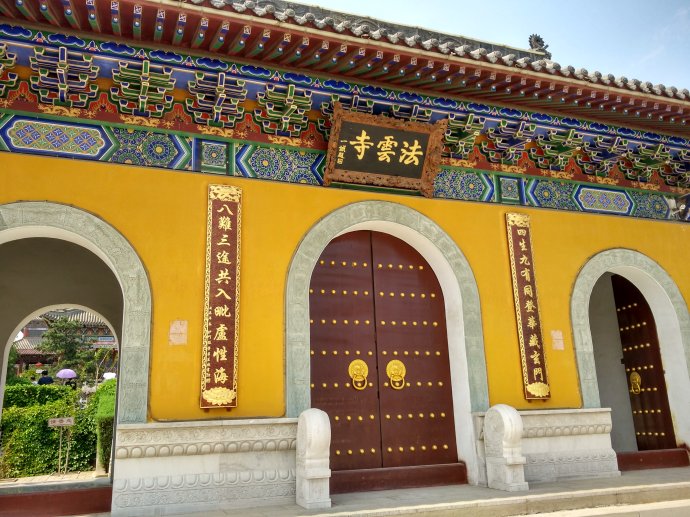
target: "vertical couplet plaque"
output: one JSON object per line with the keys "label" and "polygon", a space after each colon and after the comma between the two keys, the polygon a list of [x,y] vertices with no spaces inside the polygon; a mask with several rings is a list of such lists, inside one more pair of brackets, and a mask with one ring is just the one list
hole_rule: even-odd
{"label": "vertical couplet plaque", "polygon": [[530,231],[529,216],[515,213],[507,213],[506,218],[512,280],[523,377],[524,395],[527,400],[536,399],[546,399],[550,397],[550,389],[548,380],[535,278],[535,272]]}
{"label": "vertical couplet plaque", "polygon": [[236,187],[221,185],[209,185],[208,199],[204,319],[200,407],[204,408],[237,407],[237,357],[239,322],[240,255],[241,189]]}

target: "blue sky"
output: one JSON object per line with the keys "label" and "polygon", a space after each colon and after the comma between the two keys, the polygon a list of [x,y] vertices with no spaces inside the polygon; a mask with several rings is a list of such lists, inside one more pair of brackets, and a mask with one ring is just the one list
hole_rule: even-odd
{"label": "blue sky", "polygon": [[690,0],[582,0],[567,2],[560,0],[321,0],[302,2],[335,10],[358,14],[406,25],[422,27],[447,33],[527,49],[529,35],[535,33],[543,38],[556,62],[593,71],[684,89],[690,89]]}

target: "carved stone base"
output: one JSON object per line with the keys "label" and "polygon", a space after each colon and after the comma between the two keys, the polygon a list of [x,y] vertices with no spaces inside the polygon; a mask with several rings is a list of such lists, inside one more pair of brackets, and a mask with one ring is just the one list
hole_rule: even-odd
{"label": "carved stone base", "polygon": [[484,422],[484,437],[487,478],[487,483],[490,488],[513,492],[528,490],[529,486],[525,481],[524,468],[526,460],[521,451],[523,427],[520,415],[514,408],[503,404],[498,404],[490,408],[485,415]]}
{"label": "carved stone base", "polygon": [[219,510],[291,503],[295,502],[296,474],[295,455],[297,428],[297,419],[267,419],[261,420],[136,424],[121,424],[117,426],[114,466],[112,516],[166,515],[188,512],[207,512]]}
{"label": "carved stone base", "polygon": [[[523,424],[522,439],[522,454],[526,459],[524,470],[525,480],[530,483],[582,477],[607,477],[620,475],[615,454],[610,439],[611,425],[610,408],[602,409],[582,409],[519,411]],[[486,457],[483,431],[485,413],[474,413],[475,431],[478,438],[477,447],[480,463],[480,483],[487,485]]]}
{"label": "carved stone base", "polygon": [[329,416],[323,411],[316,408],[311,408],[301,413],[298,423],[297,456],[296,503],[307,509],[331,508],[329,485],[331,474],[329,466],[330,442],[331,434]]}

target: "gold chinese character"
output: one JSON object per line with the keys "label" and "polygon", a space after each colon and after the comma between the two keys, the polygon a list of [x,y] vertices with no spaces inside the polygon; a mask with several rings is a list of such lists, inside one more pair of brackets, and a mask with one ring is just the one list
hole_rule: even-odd
{"label": "gold chinese character", "polygon": [[218,221],[218,229],[225,230],[232,230],[232,219],[228,216],[221,216]]}
{"label": "gold chinese character", "polygon": [[231,316],[230,309],[227,305],[222,305],[224,306],[218,306],[214,307],[214,315],[218,317],[229,317]]}
{"label": "gold chinese character", "polygon": [[347,146],[343,145],[340,145],[338,148],[339,154],[342,153],[344,153],[346,150]]}
{"label": "gold chinese character", "polygon": [[522,236],[526,236],[527,232],[525,229],[517,229],[517,235]]}
{"label": "gold chinese character", "polygon": [[392,147],[397,147],[399,144],[395,141],[393,136],[385,136],[384,139],[378,142],[377,148],[381,150],[377,152],[379,161],[384,161],[390,164],[390,159],[395,153]]}
{"label": "gold chinese character", "polygon": [[531,273],[529,269],[525,268],[520,271],[520,275],[528,282],[532,281],[531,280]]}
{"label": "gold chinese character", "polygon": [[533,300],[527,300],[524,306],[527,313],[533,313],[536,307],[535,304]]}
{"label": "gold chinese character", "polygon": [[217,298],[221,296],[223,296],[225,299],[230,300],[232,299],[224,289],[218,288],[217,292],[215,296]]}
{"label": "gold chinese character", "polygon": [[531,265],[531,264],[528,257],[525,255],[521,255],[519,259],[519,264],[522,265]]}
{"label": "gold chinese character", "polygon": [[229,260],[229,252],[225,251],[220,251],[216,253],[217,263],[220,264],[226,264],[230,265],[231,263]]}
{"label": "gold chinese character", "polygon": [[223,234],[220,241],[216,244],[219,246],[230,246],[231,244],[232,243],[228,242],[228,236],[227,234]]}
{"label": "gold chinese character", "polygon": [[[216,348],[212,354],[216,361],[227,361],[227,350],[225,346],[221,346],[223,347]],[[538,364],[540,363],[536,363],[534,364]]]}
{"label": "gold chinese character", "polygon": [[539,348],[539,339],[537,335],[535,334],[531,334],[529,338],[528,343],[530,347],[535,347]]}
{"label": "gold chinese character", "polygon": [[226,372],[225,373],[225,368],[222,367],[217,369],[214,372],[214,382],[223,384],[227,382],[228,378],[228,376]]}
{"label": "gold chinese character", "polygon": [[361,134],[355,138],[355,140],[349,142],[355,149],[358,153],[356,158],[359,160],[363,159],[365,151],[373,146],[371,139],[367,134],[365,130],[362,130]]}
{"label": "gold chinese character", "polygon": [[403,149],[401,149],[401,155],[399,161],[400,162],[406,165],[414,164],[415,165],[419,165],[419,159],[423,154],[421,147],[416,139],[415,139],[413,144],[409,146],[408,142],[403,142]]}
{"label": "gold chinese character", "polygon": [[525,296],[533,297],[533,290],[532,285],[525,285],[523,288],[523,292]]}
{"label": "gold chinese character", "polygon": [[532,360],[534,365],[540,365],[541,363],[541,357],[538,351],[536,349],[530,356],[530,357]]}
{"label": "gold chinese character", "polygon": [[228,340],[227,335],[227,326],[224,324],[220,324],[216,329],[215,335],[214,336],[214,340],[219,340],[226,341]]}
{"label": "gold chinese character", "polygon": [[223,204],[221,208],[220,208],[215,212],[220,213],[224,211],[229,215],[234,215],[227,205],[228,204]]}
{"label": "gold chinese character", "polygon": [[536,318],[533,316],[529,316],[527,320],[527,326],[531,329],[537,328],[536,327]]}
{"label": "gold chinese character", "polygon": [[521,251],[527,251],[527,247],[526,242],[524,239],[521,239],[518,243]]}
{"label": "gold chinese character", "polygon": [[533,369],[533,377],[536,382],[538,376],[539,378],[540,376],[540,382],[543,382],[543,372],[541,367],[539,367]]}
{"label": "gold chinese character", "polygon": [[215,282],[227,285],[230,281],[231,279],[230,274],[228,268],[223,268],[225,269],[220,270],[217,277],[215,278]]}

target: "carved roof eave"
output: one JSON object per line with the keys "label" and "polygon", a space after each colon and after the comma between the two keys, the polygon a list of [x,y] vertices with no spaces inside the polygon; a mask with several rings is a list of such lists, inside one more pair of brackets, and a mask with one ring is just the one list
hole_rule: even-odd
{"label": "carved roof eave", "polygon": [[[404,45],[410,48],[428,51],[434,54],[450,55],[460,53],[480,62],[484,56],[495,55],[494,60],[513,55],[508,66],[518,61],[523,62],[514,66],[532,68],[539,73],[543,67],[550,69],[552,73],[575,77],[589,83],[618,87],[625,90],[627,85],[653,95],[675,97],[679,100],[690,100],[690,90],[675,87],[605,74],[597,71],[590,72],[583,68],[577,69],[571,66],[563,66],[551,59],[551,55],[545,50],[526,50],[409,26],[395,25],[371,18],[278,0],[189,0],[194,6],[186,4],[185,8],[198,8],[205,12],[215,12],[209,6],[226,16],[241,17],[246,19],[259,18],[264,22],[295,26],[295,30],[306,30],[309,24],[316,25],[313,30],[321,32],[332,27],[334,36],[350,36],[360,41],[369,41],[384,45],[389,42],[398,47]],[[175,0],[159,0],[155,2],[179,8],[179,2]],[[396,35],[394,41],[389,40],[391,35]]]}
{"label": "carved roof eave", "polygon": [[[566,67],[547,59],[538,59],[468,46],[455,47],[445,54],[436,47],[414,46],[362,37],[346,31],[340,32],[297,23],[282,15],[283,21],[267,11],[261,17],[253,11],[247,13],[248,5],[298,5],[273,1],[226,3],[222,0],[212,0],[222,8],[216,8],[207,0],[198,0],[199,5],[171,0],[120,0],[117,11],[105,9],[105,4],[96,12],[98,24],[87,23],[87,0],[72,0],[66,4],[59,0],[47,0],[52,6],[53,20],[46,20],[36,11],[21,12],[0,1],[0,14],[5,16],[7,22],[44,27],[75,34],[92,33],[95,37],[120,39],[161,47],[186,48],[193,53],[208,53],[237,61],[256,62],[282,69],[295,69],[314,75],[338,76],[346,80],[376,83],[391,88],[413,90],[446,97],[459,97],[473,101],[585,118],[612,124],[688,137],[690,133],[690,92],[673,88]],[[140,31],[137,35],[131,25],[118,27],[119,34],[115,34],[114,12],[130,16],[118,16],[118,21],[130,20],[134,9],[139,9],[150,19],[163,12],[161,37],[155,40],[153,35]],[[82,20],[68,20],[62,11],[69,3]],[[218,48],[213,48],[223,25],[228,25],[227,37]],[[319,45],[329,46],[321,61],[308,60],[320,50]],[[191,40],[202,31],[205,37],[195,43]],[[181,29],[183,36],[176,39],[174,29]],[[362,67],[370,64],[372,69],[360,74]],[[391,68],[384,74],[380,73],[385,64]],[[534,51],[522,51],[537,56],[541,54]],[[325,67],[333,58],[335,65]],[[245,12],[236,12],[238,5]]]}
{"label": "carved roof eave", "polygon": [[[206,13],[220,13],[228,18],[241,19],[253,24],[285,28],[305,36],[326,37],[336,42],[371,48],[387,49],[397,54],[434,61],[437,69],[444,64],[453,64],[478,71],[487,71],[482,89],[462,88],[455,90],[438,89],[428,84],[422,89],[444,94],[458,95],[484,102],[519,107],[523,109],[552,111],[617,124],[679,134],[687,137],[690,132],[690,91],[642,81],[565,66],[546,58],[547,53],[500,47],[509,54],[497,50],[490,51],[480,46],[483,42],[472,40],[476,48],[461,45],[448,52],[439,49],[437,45],[426,48],[407,46],[355,35],[352,31],[330,32],[294,20],[301,13],[289,14],[277,7],[300,5],[276,0],[256,2],[252,0],[191,0],[195,5],[184,5],[189,9],[197,9]],[[379,25],[385,22],[301,5],[304,9],[350,18],[350,30],[355,26],[354,20],[363,20]],[[518,90],[514,88],[509,92],[491,89],[504,84],[508,75],[517,82],[525,77],[529,81]],[[158,0],[162,5],[179,6],[174,0]],[[398,86],[395,81],[375,80],[393,87]],[[394,28],[413,32],[421,29],[399,26]],[[438,34],[431,40],[440,41],[448,35]],[[542,91],[537,91],[536,83],[547,83],[539,86]],[[529,97],[525,97],[525,90],[529,90]],[[272,12],[269,5],[276,7]],[[309,66],[304,69],[314,71]],[[412,88],[416,85],[405,85]]]}
{"label": "carved roof eave", "polygon": [[[188,0],[193,4],[202,8],[210,6],[222,12],[274,20],[299,27],[311,26],[318,30],[332,29],[336,34],[349,35],[382,43],[386,42],[411,47],[417,47],[446,54],[454,48],[467,45],[473,49],[484,48],[491,52],[496,51],[515,54],[520,58],[529,57],[537,59],[551,56],[546,50],[534,49],[521,49],[452,34],[443,33],[422,28],[402,25],[363,16],[280,0]],[[176,7],[180,4],[174,0],[159,0],[160,3]]]}

